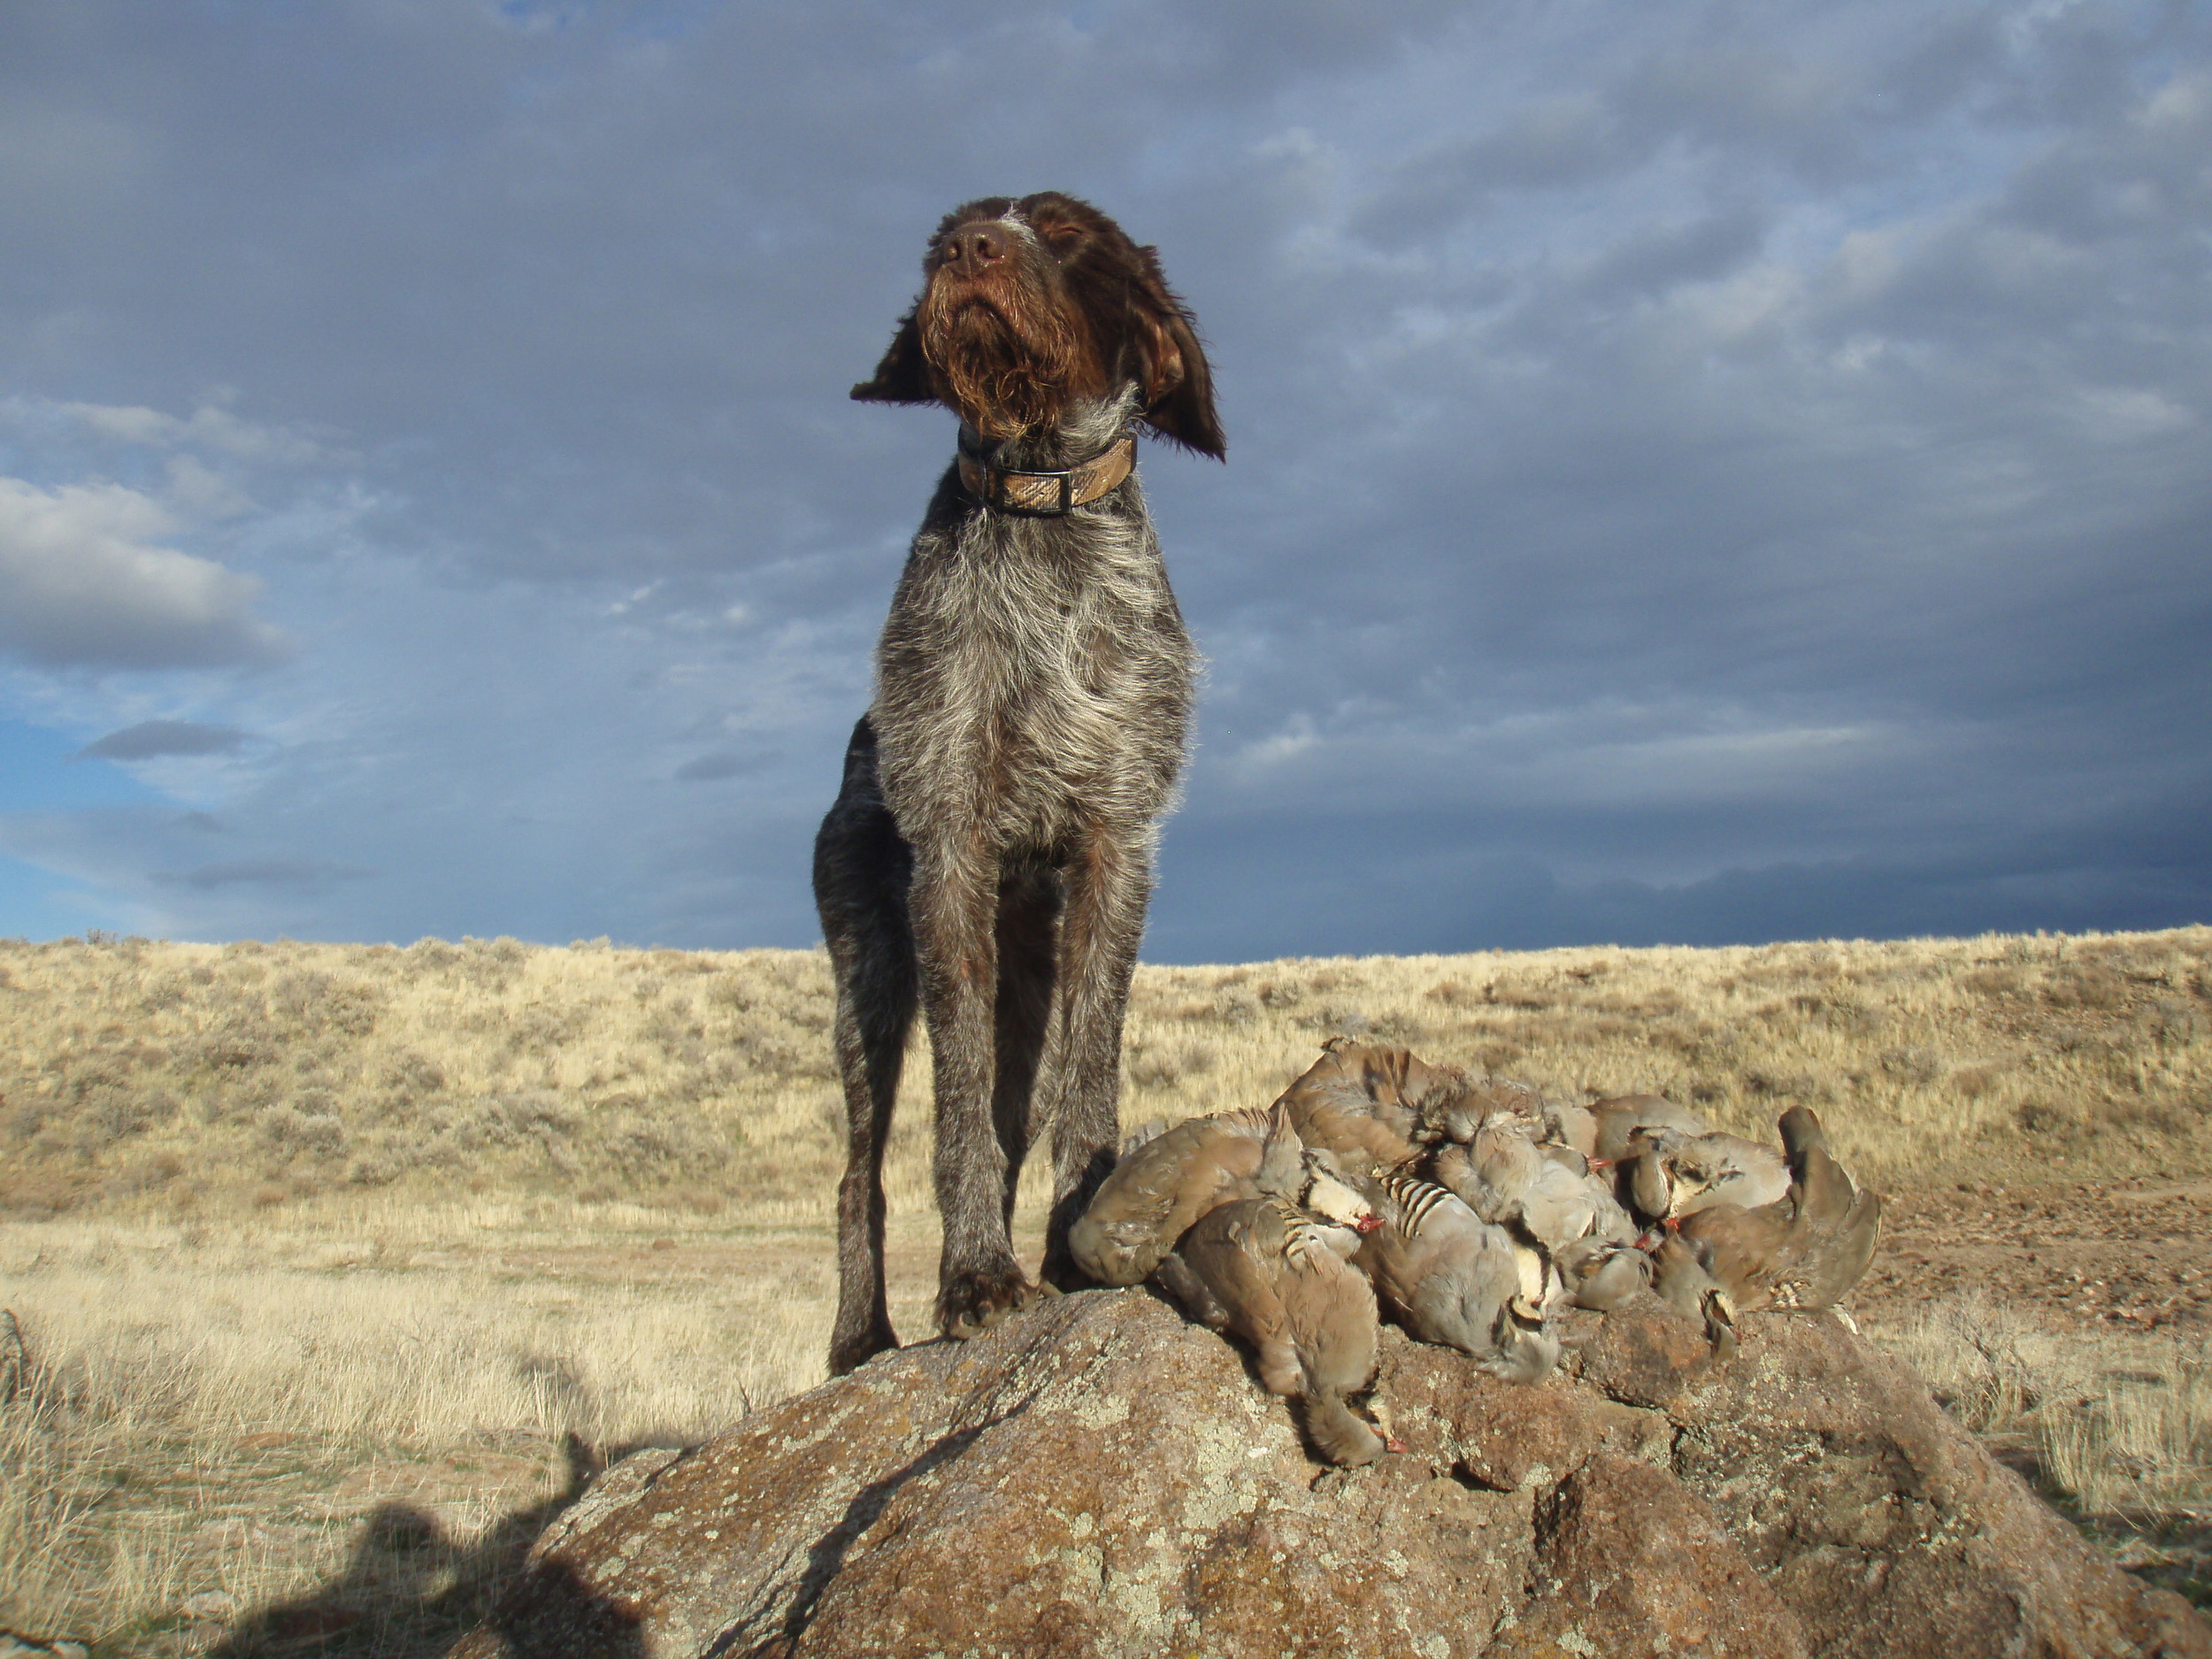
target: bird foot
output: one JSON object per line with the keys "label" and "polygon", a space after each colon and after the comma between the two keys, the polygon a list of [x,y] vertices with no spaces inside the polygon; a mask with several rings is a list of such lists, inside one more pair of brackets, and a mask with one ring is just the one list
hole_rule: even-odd
{"label": "bird foot", "polygon": [[1379,1395],[1371,1395],[1365,1402],[1366,1413],[1381,1436],[1386,1454],[1401,1455],[1409,1452],[1409,1447],[1395,1434],[1394,1416],[1386,1402]]}

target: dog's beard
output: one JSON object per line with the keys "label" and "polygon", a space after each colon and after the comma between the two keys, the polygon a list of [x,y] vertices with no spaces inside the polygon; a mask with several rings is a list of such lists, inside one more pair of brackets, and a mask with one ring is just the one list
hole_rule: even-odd
{"label": "dog's beard", "polygon": [[919,316],[923,349],[946,400],[983,436],[1004,441],[1055,423],[1068,403],[1076,375],[1079,345],[1057,309],[1005,309],[981,296],[968,294],[940,303],[933,291]]}

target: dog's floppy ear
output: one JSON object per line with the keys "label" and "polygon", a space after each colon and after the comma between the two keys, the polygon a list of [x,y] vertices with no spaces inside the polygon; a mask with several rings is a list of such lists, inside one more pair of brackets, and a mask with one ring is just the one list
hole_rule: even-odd
{"label": "dog's floppy ear", "polygon": [[876,401],[896,403],[920,403],[940,401],[922,348],[917,314],[918,304],[901,319],[892,342],[878,365],[872,379],[855,385],[849,395],[856,401]]}
{"label": "dog's floppy ear", "polygon": [[1146,246],[1138,250],[1141,271],[1129,296],[1138,327],[1133,331],[1140,357],[1140,377],[1145,400],[1144,423],[1162,437],[1215,459],[1225,458],[1225,439],[1215,410],[1210,372],[1190,312],[1168,288],[1159,268],[1156,250]]}

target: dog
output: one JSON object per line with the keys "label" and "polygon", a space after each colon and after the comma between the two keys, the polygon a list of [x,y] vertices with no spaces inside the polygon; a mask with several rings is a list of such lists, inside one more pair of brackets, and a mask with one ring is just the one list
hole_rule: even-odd
{"label": "dog", "polygon": [[1087,202],[1051,192],[972,201],[944,218],[927,248],[923,290],[856,401],[944,404],[960,416],[958,446],[913,541],[877,651],[874,696],[847,748],[841,790],[815,842],[814,890],[838,990],[834,1040],[849,1119],[848,1165],[838,1192],[840,1301],[829,1363],[840,1374],[897,1343],[884,1294],[882,1161],[908,1034],[918,1006],[933,1046],[936,1114],[933,1181],[944,1233],[935,1318],[946,1336],[972,1337],[1036,1298],[1010,1239],[1017,1183],[1027,1153],[1047,1123],[1053,1126],[1054,1192],[1041,1279],[1057,1290],[1081,1285],[1066,1235],[1116,1157],[1121,1032],[1148,897],[1160,821],[1172,804],[1184,763],[1197,660],[1170,587],[1133,466],[1137,427],[1216,460],[1225,457],[1208,365],[1190,312],[1166,285],[1156,255]]}

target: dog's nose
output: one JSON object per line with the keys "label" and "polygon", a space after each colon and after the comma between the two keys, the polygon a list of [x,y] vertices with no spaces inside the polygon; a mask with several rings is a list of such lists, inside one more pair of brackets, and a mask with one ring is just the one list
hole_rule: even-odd
{"label": "dog's nose", "polygon": [[980,274],[989,265],[1006,257],[1010,240],[1005,227],[994,221],[961,225],[946,240],[944,263],[961,276],[972,277]]}

